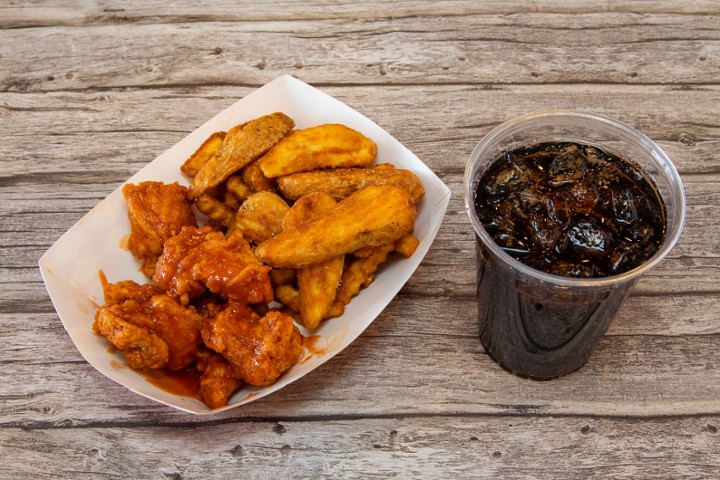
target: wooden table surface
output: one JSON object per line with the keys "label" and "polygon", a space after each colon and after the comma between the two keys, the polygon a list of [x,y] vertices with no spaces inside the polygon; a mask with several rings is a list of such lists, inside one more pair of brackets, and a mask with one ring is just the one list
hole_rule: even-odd
{"label": "wooden table surface", "polygon": [[[720,156],[720,4],[713,0],[525,2],[517,0],[457,1],[164,2],[154,1],[15,0],[0,4],[0,282],[0,478],[220,478],[720,478]],[[41,281],[37,260],[69,227],[130,176],[212,116],[283,73],[295,76],[365,114],[414,152],[450,187],[453,195],[439,234],[422,264],[389,306],[351,346],[309,375],[270,396],[238,408],[210,416],[188,415],[139,396],[101,375],[83,359],[65,331]],[[474,292],[474,239],[462,202],[463,169],[474,146],[493,127],[524,112],[561,108],[606,114],[634,126],[658,142],[676,164],[685,184],[688,206],[684,235],[666,260],[641,279],[586,366],[574,374],[549,382],[528,381],[506,373],[490,359],[479,341]]]}

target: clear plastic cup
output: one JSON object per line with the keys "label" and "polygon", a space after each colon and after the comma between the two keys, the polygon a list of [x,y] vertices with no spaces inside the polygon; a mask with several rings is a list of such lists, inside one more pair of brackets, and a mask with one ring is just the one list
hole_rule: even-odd
{"label": "clear plastic cup", "polygon": [[[671,161],[658,145],[642,133],[620,122],[600,115],[567,111],[554,111],[528,114],[503,123],[484,137],[474,150],[466,168],[464,183],[465,205],[476,235],[477,271],[477,298],[481,340],[490,355],[504,368],[518,375],[538,379],[550,379],[573,372],[585,364],[598,341],[606,331],[621,305],[638,278],[666,257],[680,237],[685,217],[685,194],[679,174]],[[548,274],[521,263],[497,245],[483,227],[475,210],[475,199],[478,183],[485,169],[505,152],[524,146],[547,142],[562,142],[566,141],[593,145],[635,162],[654,182],[665,205],[666,228],[664,242],[652,257],[632,270],[614,276],[598,278],[573,278]]]}

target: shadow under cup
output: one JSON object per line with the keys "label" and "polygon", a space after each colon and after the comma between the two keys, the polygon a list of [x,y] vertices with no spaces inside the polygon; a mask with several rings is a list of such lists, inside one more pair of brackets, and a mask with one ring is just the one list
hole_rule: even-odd
{"label": "shadow under cup", "polygon": [[[640,276],[662,260],[676,244],[683,228],[685,213],[685,195],[679,174],[669,158],[653,141],[635,129],[607,117],[584,113],[560,111],[528,114],[503,123],[484,137],[473,152],[465,172],[464,185],[465,205],[476,235],[477,296],[480,337],[489,354],[504,368],[518,375],[538,379],[550,379],[575,371],[586,363],[594,347],[607,330],[617,311]],[[615,276],[599,278],[572,278],[548,274],[532,268],[515,259],[497,245],[483,227],[475,210],[476,191],[481,177],[487,167],[507,151],[544,142],[572,142],[593,145],[632,161],[653,181],[664,203],[666,226],[664,242],[652,257],[636,268]]]}

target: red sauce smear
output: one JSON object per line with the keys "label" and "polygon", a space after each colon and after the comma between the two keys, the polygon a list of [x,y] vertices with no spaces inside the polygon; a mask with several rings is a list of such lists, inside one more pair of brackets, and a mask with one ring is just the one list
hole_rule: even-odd
{"label": "red sauce smear", "polygon": [[300,363],[304,364],[311,359],[314,355],[322,355],[327,353],[327,349],[317,347],[317,343],[322,337],[318,335],[311,335],[313,336],[306,337],[303,341],[303,345],[306,350],[308,354]]}
{"label": "red sauce smear", "polygon": [[[143,371],[132,369],[147,381],[154,386],[170,394],[189,397],[202,400],[199,391],[200,372],[195,369],[188,369],[177,371],[172,371],[164,369],[149,371]],[[131,369],[128,365],[114,360],[111,364],[114,368],[126,368]]]}

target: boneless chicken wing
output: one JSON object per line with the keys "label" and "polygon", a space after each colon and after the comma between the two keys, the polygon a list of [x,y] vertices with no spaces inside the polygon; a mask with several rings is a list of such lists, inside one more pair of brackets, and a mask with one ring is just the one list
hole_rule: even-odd
{"label": "boneless chicken wing", "polygon": [[[93,327],[96,333],[106,337],[113,345],[124,353],[131,367],[146,370],[166,367],[171,370],[178,370],[190,366],[195,359],[197,349],[201,342],[200,329],[204,318],[193,309],[182,306],[174,299],[166,295],[158,294],[148,297],[145,289],[137,288],[138,298],[116,298],[123,301],[113,304],[107,304],[99,308],[96,314]],[[110,286],[105,290],[119,291]]]}
{"label": "boneless chicken wing", "polygon": [[201,374],[199,382],[199,392],[204,402],[212,408],[218,408],[226,405],[230,396],[242,386],[244,382],[234,373],[231,364],[221,355],[203,347],[198,353],[197,360],[197,367]]}
{"label": "boneless chicken wing", "polygon": [[169,346],[158,334],[152,332],[152,330],[140,325],[148,324],[148,320],[142,312],[142,306],[131,299],[122,304],[101,307],[96,314],[93,328],[96,333],[105,337],[116,348],[122,351],[131,367],[142,370],[148,370],[162,368],[168,363],[169,355]]}
{"label": "boneless chicken wing", "polygon": [[180,297],[181,303],[185,304],[202,293],[205,288],[229,301],[244,303],[266,303],[272,301],[273,293],[268,273],[270,268],[262,264],[255,256],[248,243],[239,232],[234,232],[227,237],[221,232],[214,231],[209,227],[196,228],[186,227],[176,236],[168,240],[163,253],[158,261],[153,279],[157,287],[175,297]]}
{"label": "boneless chicken wing", "polygon": [[161,182],[148,181],[137,184],[126,184],[122,191],[129,208],[128,216],[130,221],[131,231],[128,243],[128,247],[135,257],[142,261],[142,271],[147,277],[151,277],[154,271],[155,263],[163,251],[163,246],[165,241],[178,233],[183,226],[195,226],[197,221],[191,209],[191,203],[188,198],[188,189],[176,183],[170,184],[165,184]]}
{"label": "boneless chicken wing", "polygon": [[302,336],[289,315],[276,311],[271,311],[261,317],[247,306],[235,303],[229,303],[224,310],[204,324],[202,334],[205,345],[224,356],[229,362],[235,374],[249,384],[262,386],[271,384],[298,361],[303,349]]}

